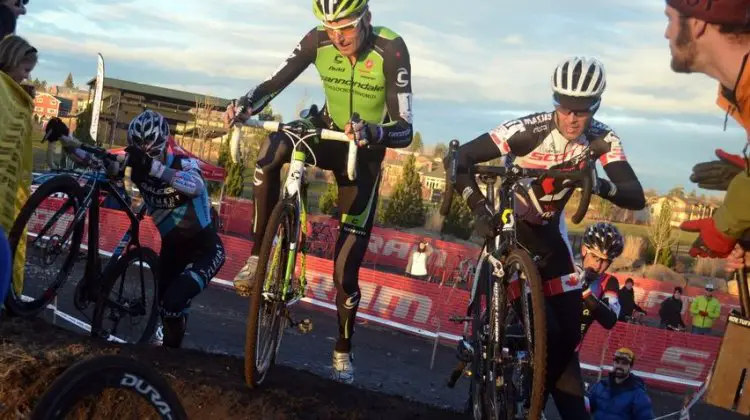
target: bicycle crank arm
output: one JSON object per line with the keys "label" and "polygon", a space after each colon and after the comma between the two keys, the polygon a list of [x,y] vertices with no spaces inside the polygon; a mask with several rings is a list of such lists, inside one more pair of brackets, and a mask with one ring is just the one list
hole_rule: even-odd
{"label": "bicycle crank arm", "polygon": [[[456,367],[451,374],[447,382],[447,386],[452,389],[454,387],[458,380],[462,375],[465,369],[466,365],[465,361],[459,361]],[[470,376],[470,372],[467,372],[467,376]]]}
{"label": "bicycle crank arm", "polygon": [[311,319],[305,318],[299,321],[295,321],[287,311],[286,318],[288,319],[290,328],[297,328],[298,331],[303,334],[307,334],[313,330],[313,323]]}

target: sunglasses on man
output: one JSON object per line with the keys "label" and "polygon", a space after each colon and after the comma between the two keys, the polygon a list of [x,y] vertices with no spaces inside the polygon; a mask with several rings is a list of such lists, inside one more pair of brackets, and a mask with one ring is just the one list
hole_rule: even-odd
{"label": "sunglasses on man", "polygon": [[15,5],[17,6],[15,7],[20,7],[22,5],[27,6],[29,2],[29,0],[17,0]]}

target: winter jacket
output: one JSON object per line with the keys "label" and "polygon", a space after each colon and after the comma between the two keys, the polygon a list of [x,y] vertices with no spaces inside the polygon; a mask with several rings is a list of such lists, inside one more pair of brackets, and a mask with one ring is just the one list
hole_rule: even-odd
{"label": "winter jacket", "polygon": [[[693,320],[692,325],[696,327],[707,328],[711,328],[715,319],[719,319],[721,304],[715,297],[709,300],[706,296],[700,296],[695,298],[691,304],[691,313],[693,316]],[[707,313],[707,315],[701,315],[701,311]]]}
{"label": "winter jacket", "polygon": [[686,328],[681,315],[683,304],[682,299],[677,299],[672,296],[663,301],[661,304],[659,314],[661,321],[665,326],[669,326],[674,328],[679,327]]}
{"label": "winter jacket", "polygon": [[617,384],[614,379],[614,373],[610,373],[609,377],[603,379],[589,388],[587,395],[590,405],[593,420],[650,420],[654,419],[652,404],[647,392],[646,386],[640,378],[631,373],[623,383]]}

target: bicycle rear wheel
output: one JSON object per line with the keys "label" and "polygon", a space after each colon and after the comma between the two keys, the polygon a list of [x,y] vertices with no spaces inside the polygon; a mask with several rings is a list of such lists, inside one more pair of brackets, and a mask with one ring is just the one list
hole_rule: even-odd
{"label": "bicycle rear wheel", "polygon": [[250,302],[246,334],[245,357],[245,377],[247,385],[252,388],[260,385],[265,378],[270,368],[274,364],[286,323],[285,312],[286,296],[282,295],[285,279],[294,275],[287,270],[293,266],[289,262],[296,257],[296,251],[290,251],[290,243],[296,242],[299,233],[296,206],[293,202],[280,201],[274,208],[269,219],[259,254],[258,266]]}
{"label": "bicycle rear wheel", "polygon": [[[541,277],[530,255],[525,250],[513,249],[504,260],[505,280],[504,284],[509,285],[518,284],[517,293],[505,293],[505,308],[507,312],[504,328],[505,334],[503,342],[511,355],[503,372],[505,376],[503,397],[513,411],[508,410],[507,418],[512,419],[522,417],[528,419],[540,419],[544,411],[544,397],[547,365],[547,336],[546,309]],[[519,322],[523,333],[512,336],[511,331],[513,327],[508,322],[514,320]],[[522,405],[510,403],[517,402],[522,401]]]}
{"label": "bicycle rear wheel", "polygon": [[[110,270],[102,275],[103,282],[97,298],[91,329],[92,336],[108,339],[111,335],[131,343],[145,343],[151,339],[155,330],[158,316],[159,298],[158,294],[159,274],[159,258],[156,252],[149,248],[135,247],[127,251]],[[123,324],[127,331],[120,330],[121,321],[125,319],[129,320]],[[132,291],[126,293],[126,287]],[[149,301],[148,295],[153,296]]]}
{"label": "bicycle rear wheel", "polygon": [[[84,231],[84,223],[74,223],[74,215],[79,211],[84,199],[82,190],[78,182],[70,176],[61,175],[53,178],[38,187],[21,209],[8,235],[8,240],[13,257],[13,268],[12,283],[5,302],[10,314],[26,317],[33,317],[40,313],[55,297],[72,272],[77,259]],[[44,275],[48,272],[53,279],[50,285],[45,287]],[[29,301],[24,300],[23,294],[32,296]],[[47,267],[57,263],[60,267]],[[68,252],[68,256],[62,256],[63,252]],[[54,225],[62,222],[62,226]]]}
{"label": "bicycle rear wheel", "polygon": [[[134,419],[160,419],[187,420],[187,416],[179,398],[171,387],[160,374],[148,366],[122,356],[108,355],[93,358],[76,363],[55,380],[47,391],[43,394],[31,415],[31,420],[53,420],[71,418],[101,418],[118,419],[126,417],[124,413],[133,412]],[[104,412],[89,412],[85,415],[86,408],[94,409],[105,401],[107,405]],[[130,390],[130,392],[113,396],[104,394],[117,390]]]}

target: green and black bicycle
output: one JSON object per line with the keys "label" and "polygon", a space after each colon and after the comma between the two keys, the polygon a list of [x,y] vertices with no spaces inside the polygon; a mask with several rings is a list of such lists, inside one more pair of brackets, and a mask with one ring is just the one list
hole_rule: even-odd
{"label": "green and black bicycle", "polygon": [[[347,161],[347,174],[350,180],[356,179],[357,146],[344,133],[332,130],[311,128],[303,121],[286,124],[273,121],[248,120],[241,125],[263,129],[269,132],[286,134],[294,145],[293,151],[281,197],[270,215],[263,240],[260,244],[258,267],[251,295],[246,334],[245,357],[245,375],[248,386],[255,387],[261,384],[277,357],[284,331],[287,326],[297,327],[301,332],[310,332],[313,323],[308,319],[297,321],[292,319],[289,309],[305,296],[306,282],[305,278],[306,242],[308,238],[307,223],[306,168],[317,164],[317,159],[306,141],[314,138],[350,143]],[[241,126],[235,126],[232,139],[232,151],[238,150]],[[315,112],[314,107],[301,113],[302,119]],[[298,253],[300,266],[297,274],[297,259]]]}

